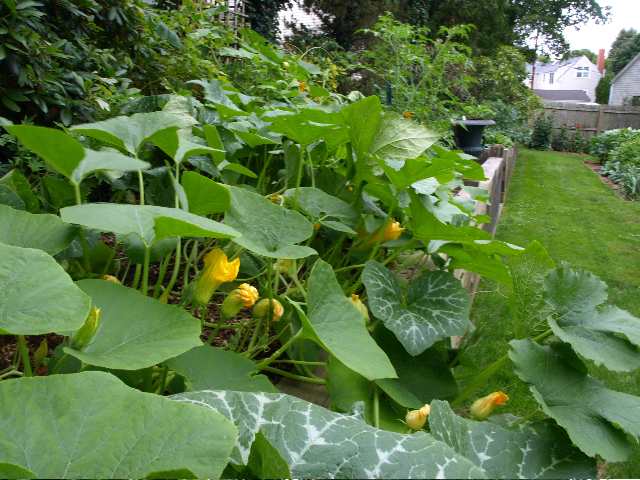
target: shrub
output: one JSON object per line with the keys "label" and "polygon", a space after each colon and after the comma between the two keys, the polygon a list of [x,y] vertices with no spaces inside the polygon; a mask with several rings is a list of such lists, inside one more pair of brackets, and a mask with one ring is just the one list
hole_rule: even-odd
{"label": "shrub", "polygon": [[555,118],[551,115],[543,113],[538,116],[534,122],[530,145],[532,149],[544,151],[548,151],[552,141],[555,128]]}
{"label": "shrub", "polygon": [[487,134],[487,138],[486,145],[500,144],[504,146],[505,148],[509,148],[513,146],[514,142],[507,136],[499,133],[493,134]]}
{"label": "shrub", "polygon": [[569,137],[568,128],[565,123],[560,127],[560,131],[556,133],[552,142],[552,146],[555,151],[567,151],[569,146]]}
{"label": "shrub", "polygon": [[578,125],[574,131],[571,139],[571,143],[568,149],[572,152],[579,153],[584,153],[586,148],[587,144],[586,140],[582,131]]}
{"label": "shrub", "polygon": [[589,154],[597,158],[602,163],[606,162],[615,148],[626,141],[632,138],[640,138],[640,131],[628,128],[626,129],[617,129],[604,132],[597,136],[590,139],[589,144]]}
{"label": "shrub", "polygon": [[484,105],[491,109],[494,113],[487,118],[497,121],[495,126],[491,126],[486,129],[488,135],[502,134],[508,137],[514,142],[518,142],[525,144],[530,143],[532,129],[524,124],[529,120],[526,111],[505,101],[498,100],[496,101],[487,101]]}
{"label": "shrub", "polygon": [[633,165],[640,166],[640,136],[636,136],[628,139],[617,146],[611,153],[610,157],[612,162],[619,162],[624,165]]}
{"label": "shrub", "polygon": [[620,185],[624,188],[626,195],[633,199],[640,198],[640,169],[637,165],[631,164],[624,164],[620,162],[608,161],[601,168],[600,174],[609,177],[615,183]]}

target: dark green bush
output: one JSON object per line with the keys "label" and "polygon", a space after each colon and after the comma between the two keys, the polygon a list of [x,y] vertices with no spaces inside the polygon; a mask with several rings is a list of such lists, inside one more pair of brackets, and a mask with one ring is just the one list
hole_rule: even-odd
{"label": "dark green bush", "polygon": [[560,128],[560,130],[556,132],[552,144],[553,149],[556,151],[567,151],[569,147],[569,138],[568,127],[564,123]]}
{"label": "dark green bush", "polygon": [[535,150],[548,151],[550,148],[555,128],[555,118],[551,115],[544,113],[542,113],[535,119],[531,136],[530,147]]}
{"label": "dark green bush", "polygon": [[584,153],[587,146],[587,142],[582,131],[578,125],[573,133],[569,147],[569,151],[577,153]]}
{"label": "dark green bush", "polygon": [[614,150],[623,143],[633,138],[640,138],[640,131],[629,128],[625,129],[617,129],[604,132],[597,136],[590,139],[588,153],[598,159],[602,163],[607,161]]}

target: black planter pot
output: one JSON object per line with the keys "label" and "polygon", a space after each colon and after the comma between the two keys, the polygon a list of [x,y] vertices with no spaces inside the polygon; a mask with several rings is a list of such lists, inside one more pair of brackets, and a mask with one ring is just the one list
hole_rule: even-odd
{"label": "black planter pot", "polygon": [[486,137],[483,133],[486,126],[495,125],[495,120],[457,120],[453,128],[454,132],[454,138],[457,147],[467,154],[478,157],[484,152]]}

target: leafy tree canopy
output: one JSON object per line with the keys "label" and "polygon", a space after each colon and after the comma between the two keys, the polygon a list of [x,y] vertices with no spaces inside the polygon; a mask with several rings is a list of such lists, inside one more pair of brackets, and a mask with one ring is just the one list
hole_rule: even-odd
{"label": "leafy tree canopy", "polygon": [[577,50],[570,50],[563,56],[563,60],[567,60],[571,58],[580,57],[584,55],[594,64],[597,64],[597,54],[592,51],[588,49],[579,49]]}
{"label": "leafy tree canopy", "polygon": [[640,34],[635,29],[631,28],[630,30],[622,29],[613,43],[610,50],[608,59],[612,70],[614,74],[618,74],[627,64],[631,60],[640,52]]}

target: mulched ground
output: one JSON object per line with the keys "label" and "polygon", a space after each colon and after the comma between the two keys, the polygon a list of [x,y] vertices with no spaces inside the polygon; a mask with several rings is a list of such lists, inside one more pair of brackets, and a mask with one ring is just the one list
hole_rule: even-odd
{"label": "mulched ground", "polygon": [[582,162],[591,169],[594,173],[598,174],[601,180],[613,190],[621,199],[626,200],[631,200],[624,194],[624,188],[619,185],[614,183],[609,177],[600,175],[599,174],[601,166],[601,164],[597,162],[586,161],[586,160]]}
{"label": "mulched ground", "polygon": [[[0,371],[12,365],[17,346],[17,337],[12,335],[0,335]],[[24,336],[32,360],[33,354],[46,337],[49,355],[53,355],[53,350],[65,340],[63,336],[52,333],[44,335]],[[223,301],[224,296],[215,294],[208,306],[205,321],[211,323],[217,324],[220,318],[219,304]],[[222,348],[238,330],[231,328],[225,328],[219,330],[211,345]],[[124,248],[120,247],[115,256],[121,263],[118,279],[123,275],[130,260],[126,258]],[[252,308],[243,308],[233,320],[226,322],[228,324],[241,324],[246,319],[251,318]],[[254,358],[258,360],[268,357],[281,346],[280,340],[275,340],[266,351],[261,352]],[[155,286],[160,273],[159,262],[150,265],[149,284]],[[179,266],[179,273],[173,291],[181,291],[184,271],[186,264],[183,259]],[[175,257],[172,258],[164,278],[163,285],[167,285],[175,267]],[[101,241],[112,249],[116,243],[114,235],[102,234]],[[135,274],[135,262],[129,270],[123,284],[131,287]],[[203,342],[208,342],[213,331],[212,327],[204,327],[200,337]],[[263,372],[275,386],[283,376],[269,372]],[[285,371],[290,371],[294,368],[292,364],[280,364],[276,362],[272,365]],[[46,376],[46,367],[41,365],[35,375]],[[179,303],[177,299],[170,295],[167,303],[174,304]],[[194,317],[200,319],[202,311],[199,307],[194,313]],[[189,282],[195,278],[192,270],[189,276]],[[22,362],[20,362],[19,371],[23,370]],[[204,266],[200,261],[199,269]],[[270,335],[275,335],[273,329]],[[148,294],[152,296],[152,291]]]}

